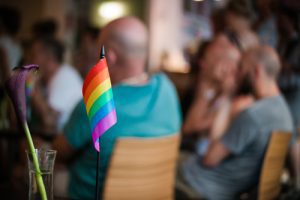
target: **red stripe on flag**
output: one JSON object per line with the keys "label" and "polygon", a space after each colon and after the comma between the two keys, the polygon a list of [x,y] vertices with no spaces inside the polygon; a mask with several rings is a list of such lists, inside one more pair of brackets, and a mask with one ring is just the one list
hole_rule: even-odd
{"label": "red stripe on flag", "polygon": [[92,68],[86,77],[84,81],[82,92],[84,96],[84,94],[88,86],[92,80],[97,74],[100,71],[104,68],[107,67],[106,59],[104,58],[102,59],[100,59],[98,63]]}

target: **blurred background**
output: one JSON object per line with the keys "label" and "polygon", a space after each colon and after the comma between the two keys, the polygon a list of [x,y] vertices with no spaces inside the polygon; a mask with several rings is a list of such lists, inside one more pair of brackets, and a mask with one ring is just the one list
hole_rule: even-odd
{"label": "blurred background", "polygon": [[80,38],[88,26],[99,29],[108,22],[116,18],[123,16],[132,15],[136,16],[145,22],[149,28],[150,32],[150,52],[149,65],[151,70],[159,69],[163,59],[164,67],[170,71],[189,72],[188,57],[184,53],[184,49],[195,51],[199,42],[210,39],[213,34],[212,26],[210,22],[210,17],[213,11],[217,9],[222,9],[226,4],[227,0],[207,0],[203,1],[185,0],[167,0],[163,1],[155,0],[129,0],[115,1],[105,0],[101,1],[93,0],[57,0],[27,1],[23,0],[19,1],[15,0],[1,0],[0,5],[11,6],[19,10],[21,18],[20,28],[16,36],[20,42],[24,43],[33,37],[34,27],[38,22],[53,22],[52,27],[50,23],[46,23],[44,28],[54,32],[55,36],[62,40],[69,50],[66,59],[71,62],[75,49],[71,47],[78,47]]}
{"label": "blurred background", "polygon": [[[0,62],[1,72],[0,77],[3,81],[11,69],[22,64],[28,64],[40,59],[36,54],[40,51],[34,44],[38,38],[48,37],[60,41],[65,53],[59,53],[58,60],[71,66],[83,78],[99,56],[100,49],[99,36],[102,27],[112,20],[124,16],[136,16],[145,23],[149,31],[149,44],[147,64],[147,68],[150,73],[161,71],[165,72],[175,85],[178,92],[184,120],[196,93],[199,74],[201,70],[200,61],[207,43],[213,39],[220,33],[225,33],[229,40],[241,49],[245,49],[258,39],[259,44],[266,44],[276,49],[281,59],[282,71],[278,81],[280,88],[287,98],[292,98],[291,106],[295,106],[293,117],[300,120],[300,104],[295,105],[300,98],[300,0],[294,0],[38,0],[0,0],[0,16],[2,21],[0,25]],[[21,158],[17,157],[21,142],[14,143],[17,134],[10,134],[16,126],[16,121],[5,105],[1,102],[0,125],[1,133],[0,148],[0,170],[0,184],[5,185],[17,171],[13,170]],[[43,128],[37,127],[36,132],[41,133],[46,140],[52,136]],[[42,119],[44,125],[52,126],[46,119]],[[39,120],[32,118],[30,122],[38,124]],[[6,59],[1,55],[2,51],[6,51]],[[60,52],[59,44],[56,50]],[[3,97],[3,90],[1,89],[1,97]]]}

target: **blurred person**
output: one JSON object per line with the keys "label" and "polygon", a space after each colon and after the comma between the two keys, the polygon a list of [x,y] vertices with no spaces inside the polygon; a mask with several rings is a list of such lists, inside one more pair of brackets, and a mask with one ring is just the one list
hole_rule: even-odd
{"label": "blurred person", "polygon": [[[227,95],[227,101],[225,101],[224,105],[220,105],[220,109],[218,109],[214,118],[209,134],[212,139],[219,139],[225,132],[231,122],[239,112],[241,112],[252,104],[254,100],[254,98],[251,92],[247,92],[247,88],[237,88],[233,85],[230,86],[234,88]],[[250,30],[240,30],[236,33],[232,32],[226,32],[223,34],[218,35],[214,40],[225,47],[222,48],[227,49],[226,45],[233,45],[240,50],[241,53],[253,48],[259,46],[259,42],[258,38],[254,32]],[[239,77],[239,73],[233,73],[234,78],[233,81],[237,81]],[[224,40],[223,36],[227,37]],[[223,38],[223,42],[221,38]]]}
{"label": "blurred person", "polygon": [[250,0],[230,0],[227,5],[226,4],[225,11],[224,20],[225,24],[224,26],[225,30],[237,31],[242,30],[251,30],[255,17],[253,10],[253,6]]}
{"label": "blurred person", "polygon": [[[204,154],[207,149],[209,143],[213,140],[220,137],[230,120],[232,104],[232,97],[235,90],[235,78],[240,56],[240,51],[226,39],[216,38],[206,49],[203,58],[199,61],[202,68],[199,76],[194,100],[187,114],[187,116],[183,126],[182,131],[185,136],[183,140],[187,145],[193,145],[196,137],[196,151],[199,155]],[[189,147],[188,149],[193,149],[193,147]]]}
{"label": "blurred person", "polygon": [[241,52],[244,52],[252,48],[256,47],[260,44],[258,36],[251,30],[243,29],[235,32],[233,31],[228,30],[221,33],[216,36],[215,40],[221,42],[219,43],[224,43],[224,45],[229,44],[231,44],[238,48]]}
{"label": "blurred person", "polygon": [[[226,34],[219,34],[206,48],[202,56],[198,58],[198,65],[202,67],[199,75],[196,92],[196,96],[192,107],[189,112],[183,127],[183,132],[186,133],[198,132],[205,129],[208,129],[214,120],[214,115],[210,116],[210,112],[215,113],[224,105],[223,102],[227,102],[230,98],[234,91],[236,71],[240,57],[240,53],[237,47],[234,46]],[[226,47],[227,51],[223,51]],[[226,101],[222,100],[226,99]],[[199,105],[203,104],[203,106]],[[204,127],[200,126],[204,125]]]}
{"label": "blurred person", "polygon": [[276,79],[280,70],[280,61],[276,52],[271,47],[265,46],[261,46],[250,50],[243,54],[238,82],[240,87],[245,91],[250,92],[255,96],[256,102],[237,115],[232,122],[224,135],[220,138],[210,143],[207,153],[202,157],[194,155],[189,156],[180,164],[178,175],[177,188],[182,191],[188,191],[196,195],[210,199],[227,200],[235,199],[237,195],[250,189],[258,183],[262,162],[272,131],[279,130],[292,132],[293,128],[291,117],[288,107],[277,86]]}
{"label": "blurred person", "polygon": [[212,10],[212,13],[210,17],[211,18],[212,28],[213,34],[215,35],[219,34],[219,33],[224,31],[226,29],[225,26],[225,21],[224,17],[225,13],[225,8],[220,8]]}
{"label": "blurred person", "polygon": [[21,19],[19,11],[12,7],[2,6],[0,8],[0,48],[2,53],[1,54],[1,60],[5,60],[7,66],[3,66],[1,65],[2,68],[11,69],[17,66],[18,66],[22,56],[22,50],[16,38],[16,36],[19,30],[21,23]]}
{"label": "blurred person", "polygon": [[86,76],[89,70],[99,58],[99,47],[97,43],[98,38],[100,30],[98,28],[90,26],[87,26],[84,30],[80,37],[79,44],[79,49],[75,54],[74,61],[76,69],[78,70],[82,77]]}
{"label": "blurred person", "polygon": [[279,79],[279,83],[282,91],[287,101],[289,106],[292,113],[294,124],[298,129],[300,126],[300,65],[300,34],[297,24],[297,14],[288,8],[283,6],[280,10],[278,16],[278,26],[280,34],[280,39],[278,51],[280,53],[283,65],[283,69]]}
{"label": "blurred person", "polygon": [[22,56],[22,50],[20,46],[16,36],[19,30],[21,23],[21,17],[19,11],[12,7],[6,6],[0,6],[0,91],[1,95],[0,96],[0,124],[1,128],[15,127],[16,123],[16,119],[13,111],[12,113],[13,108],[9,102],[6,95],[4,91],[4,83],[10,75],[11,69],[18,66]]}
{"label": "blurred person", "polygon": [[58,26],[56,21],[53,19],[47,19],[36,22],[31,28],[32,36],[34,38],[56,38]]}
{"label": "blurred person", "polygon": [[[226,85],[226,79],[231,80],[226,88],[231,88],[230,90],[218,89],[219,90],[224,90],[211,101],[207,101],[209,106],[199,106],[201,102],[206,100],[202,98],[197,98],[195,99],[192,107],[190,108],[189,113],[183,127],[183,133],[191,133],[196,132],[200,133],[200,141],[198,150],[203,153],[203,150],[205,153],[206,148],[201,147],[202,142],[207,145],[208,141],[205,139],[201,142],[203,135],[201,132],[207,133],[208,139],[215,139],[221,137],[224,133],[228,125],[235,115],[250,105],[253,101],[253,96],[250,94],[236,92],[234,84],[237,75],[236,72],[239,59],[239,52],[237,51],[243,52],[247,50],[258,46],[259,44],[258,38],[254,32],[249,30],[239,30],[238,32],[228,31],[220,33],[214,38],[213,43],[219,47],[221,53],[230,55],[230,52],[235,52],[236,60],[229,65],[219,65],[219,67],[215,66],[211,67],[212,71],[221,71],[216,68],[227,68],[230,73],[219,75],[219,85]],[[206,82],[210,82],[208,76],[201,71],[197,81],[200,87]],[[187,136],[182,140],[191,147],[187,148],[192,150],[193,142],[188,141],[196,136],[189,137]],[[205,129],[201,128],[197,130],[189,130],[187,129],[199,126],[207,122]],[[198,61],[200,65],[203,60],[202,55]],[[220,60],[220,63],[225,62],[225,60]],[[213,57],[215,53],[211,53],[211,57]],[[211,112],[205,112],[208,110],[214,110]],[[217,63],[217,59],[213,60]],[[229,55],[227,61],[230,58]]]}
{"label": "blurred person", "polygon": [[[175,88],[165,75],[159,74],[150,76],[145,71],[147,57],[148,41],[148,32],[145,25],[141,21],[134,17],[125,17],[114,20],[107,25],[101,30],[99,48],[104,45],[106,49],[106,57],[110,73],[110,77],[113,85],[114,100],[116,108],[118,122],[101,137],[100,166],[100,185],[102,189],[105,179],[106,173],[116,140],[122,137],[157,137],[170,135],[179,133],[181,125],[181,117],[178,99]],[[54,149],[58,150],[58,159],[66,160],[72,157],[73,159],[70,165],[70,181],[68,187],[69,198],[88,199],[94,198],[96,169],[96,152],[92,143],[91,132],[85,106],[82,100],[74,110],[69,121],[63,130],[64,134],[58,136],[53,145]]]}
{"label": "blurred person", "polygon": [[292,1],[287,1],[282,3],[279,10],[277,20],[278,26],[278,30],[280,34],[280,38],[279,43],[278,50],[281,56],[282,61],[284,68],[281,73],[279,80],[279,85],[290,108],[292,115],[295,128],[295,135],[298,135],[298,141],[294,143],[290,153],[291,157],[290,161],[291,166],[290,170],[292,179],[298,180],[298,189],[300,186],[300,136],[299,138],[300,130],[300,64],[300,26],[299,22],[300,16],[300,6],[297,7],[297,3]]}
{"label": "blurred person", "polygon": [[[238,63],[240,58],[240,54],[237,48],[232,45],[223,43],[217,40],[210,44],[207,48],[201,61],[201,70],[196,92],[195,100],[190,109],[188,113],[182,129],[186,134],[204,131],[210,128],[210,127],[213,122],[215,114],[218,109],[219,105],[223,105],[222,101],[226,99],[226,101],[231,94],[234,87],[234,80],[235,72],[237,69]],[[225,52],[224,47],[227,47]]]}
{"label": "blurred person", "polygon": [[78,23],[77,20],[75,12],[70,10],[65,14],[63,23],[64,27],[64,31],[63,33],[62,40],[64,44],[65,48],[65,53],[64,60],[69,63],[73,62],[74,52],[76,45],[75,45],[78,33],[77,32],[78,29],[77,24]]}
{"label": "blurred person", "polygon": [[42,120],[44,126],[53,129],[57,129],[61,130],[68,119],[73,109],[82,97],[81,91],[82,85],[82,79],[76,70],[68,64],[63,64],[63,59],[64,47],[58,40],[51,38],[40,38],[34,40],[32,44],[32,62],[40,66],[40,78],[39,82],[35,84],[37,86],[32,95],[32,102],[35,112]]}
{"label": "blurred person", "polygon": [[254,0],[255,4],[257,15],[256,23],[254,25],[254,29],[257,33],[262,44],[270,45],[271,47],[276,48],[278,44],[279,36],[277,28],[275,11],[276,13],[276,2],[278,1],[270,0]]}

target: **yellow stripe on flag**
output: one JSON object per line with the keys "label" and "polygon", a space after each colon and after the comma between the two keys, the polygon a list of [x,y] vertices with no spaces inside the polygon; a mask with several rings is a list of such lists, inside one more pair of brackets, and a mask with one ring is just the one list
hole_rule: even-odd
{"label": "yellow stripe on flag", "polygon": [[93,91],[88,99],[87,103],[86,104],[87,112],[88,114],[93,104],[98,98],[99,97],[110,88],[111,88],[111,83],[109,78],[108,78],[105,80],[95,88],[95,90]]}

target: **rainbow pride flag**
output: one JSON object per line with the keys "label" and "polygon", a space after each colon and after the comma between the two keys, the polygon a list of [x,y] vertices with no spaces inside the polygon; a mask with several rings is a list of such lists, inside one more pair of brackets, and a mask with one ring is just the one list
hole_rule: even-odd
{"label": "rainbow pride flag", "polygon": [[94,144],[95,149],[99,152],[100,150],[100,137],[110,128],[117,122],[116,112],[111,85],[108,68],[106,60],[104,56],[104,48],[102,48],[101,53],[101,58],[97,64],[92,67],[84,81],[83,87],[82,91],[87,113],[89,119],[92,132],[92,137]]}

